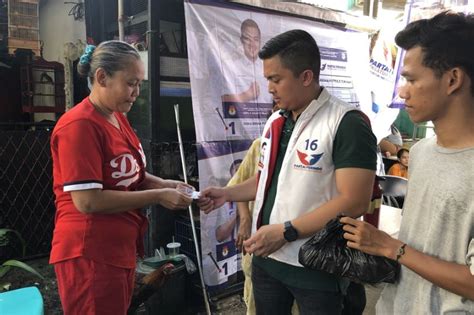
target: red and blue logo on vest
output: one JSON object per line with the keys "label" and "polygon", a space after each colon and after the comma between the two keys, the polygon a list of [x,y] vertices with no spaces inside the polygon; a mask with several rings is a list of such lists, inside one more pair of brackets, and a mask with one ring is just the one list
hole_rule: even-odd
{"label": "red and blue logo on vest", "polygon": [[323,154],[307,154],[297,150],[297,154],[299,159],[302,164],[306,166],[310,166],[314,165],[319,161]]}
{"label": "red and blue logo on vest", "polygon": [[322,167],[317,167],[316,165],[322,157],[324,153],[316,153],[318,146],[318,139],[313,140],[309,139],[306,139],[303,146],[305,150],[296,150],[299,162],[294,164],[294,168],[299,169],[314,171],[321,171]]}

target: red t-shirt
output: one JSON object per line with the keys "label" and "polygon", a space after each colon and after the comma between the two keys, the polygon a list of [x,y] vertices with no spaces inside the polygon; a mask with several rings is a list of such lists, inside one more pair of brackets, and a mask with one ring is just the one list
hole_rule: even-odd
{"label": "red t-shirt", "polygon": [[139,140],[131,128],[125,116],[119,113],[114,113],[120,125],[120,130],[107,121],[100,113],[95,110],[91,102],[88,97],[59,119],[51,137],[51,146],[53,162],[53,189],[56,196],[56,208],[55,225],[50,258],[50,264],[81,256],[100,262],[124,268],[135,268],[136,254],[143,255],[143,236],[147,226],[147,221],[138,208],[129,211],[115,214],[84,214],[78,211],[73,203],[70,192],[96,188],[106,190],[135,191],[144,178],[146,163],[144,153]]}

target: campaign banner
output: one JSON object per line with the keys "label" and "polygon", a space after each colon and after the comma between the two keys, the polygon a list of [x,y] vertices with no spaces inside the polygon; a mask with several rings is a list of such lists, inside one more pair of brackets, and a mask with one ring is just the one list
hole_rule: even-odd
{"label": "campaign banner", "polygon": [[372,98],[372,107],[368,115],[372,123],[372,129],[377,138],[378,143],[391,133],[391,126],[399,114],[400,106],[394,106],[393,100],[395,95],[395,90],[398,65],[401,57],[401,52],[395,44],[395,34],[404,27],[404,23],[397,21],[389,21],[372,37],[372,41],[370,47],[370,57],[369,68],[370,86]]}
{"label": "campaign banner", "polygon": [[[235,245],[238,228],[238,221],[236,204],[232,202],[228,202],[223,206],[215,210],[208,214],[201,214],[200,226],[201,228],[201,244],[203,273],[205,282],[209,287],[210,291],[224,288],[236,273],[241,269],[240,265],[241,257]],[[199,172],[200,176],[199,181],[201,188],[211,186],[225,186],[230,179],[237,170],[245,155],[246,151],[251,145],[252,140],[235,140],[231,141],[212,141],[199,143],[197,149]]]}
{"label": "campaign banner", "polygon": [[[272,98],[268,91],[268,83],[263,74],[263,62],[256,56],[264,43],[274,36],[292,29],[302,29],[308,31],[318,43],[321,53],[321,85],[334,95],[365,112],[371,112],[372,104],[368,81],[369,43],[368,34],[346,30],[311,20],[264,11],[260,9],[219,1],[185,1],[186,29],[192,100],[198,150],[199,181],[201,190],[210,185],[225,186],[239,165],[252,141],[261,135],[265,123],[272,110]],[[209,214],[201,214],[201,242],[204,278],[209,290],[224,288],[235,279],[235,274],[240,268],[240,253],[234,245],[239,222],[235,203],[228,203]]]}

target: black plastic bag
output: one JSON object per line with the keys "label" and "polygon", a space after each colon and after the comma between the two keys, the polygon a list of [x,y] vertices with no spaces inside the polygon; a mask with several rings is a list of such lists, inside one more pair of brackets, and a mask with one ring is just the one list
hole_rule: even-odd
{"label": "black plastic bag", "polygon": [[352,281],[357,282],[372,284],[383,282],[393,283],[397,281],[400,270],[400,264],[393,260],[379,256],[370,255],[346,246],[346,239],[343,238],[344,231],[338,217],[329,221],[325,227],[305,243],[302,246],[299,251],[299,262],[305,267],[311,269],[321,270],[337,276],[348,278]]}

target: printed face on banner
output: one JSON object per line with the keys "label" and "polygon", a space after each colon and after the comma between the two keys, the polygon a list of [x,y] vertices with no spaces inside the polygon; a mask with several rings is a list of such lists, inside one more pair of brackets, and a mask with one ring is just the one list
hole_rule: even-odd
{"label": "printed face on banner", "polygon": [[258,53],[260,49],[260,31],[257,27],[253,27],[249,26],[244,28],[241,35],[241,41],[245,55],[249,60],[254,61],[258,59]]}

